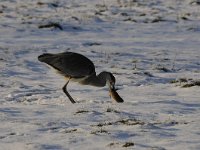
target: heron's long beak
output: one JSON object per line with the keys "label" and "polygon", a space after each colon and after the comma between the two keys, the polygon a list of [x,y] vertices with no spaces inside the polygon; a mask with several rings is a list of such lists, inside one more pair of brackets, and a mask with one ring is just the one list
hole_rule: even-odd
{"label": "heron's long beak", "polygon": [[110,99],[112,96],[111,91],[115,90],[115,85],[111,82],[110,81],[109,88],[109,93]]}
{"label": "heron's long beak", "polygon": [[115,84],[111,82],[110,83],[109,87],[111,90],[115,90]]}

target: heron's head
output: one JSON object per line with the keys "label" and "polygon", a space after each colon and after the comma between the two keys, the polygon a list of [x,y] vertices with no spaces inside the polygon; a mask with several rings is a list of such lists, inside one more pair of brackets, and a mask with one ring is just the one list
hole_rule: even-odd
{"label": "heron's head", "polygon": [[107,79],[107,84],[108,84],[110,89],[115,89],[115,84],[116,80],[112,73],[108,72]]}

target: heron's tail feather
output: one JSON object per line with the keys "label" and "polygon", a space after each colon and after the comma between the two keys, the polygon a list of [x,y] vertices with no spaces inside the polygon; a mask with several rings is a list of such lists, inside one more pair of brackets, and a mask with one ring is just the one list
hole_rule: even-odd
{"label": "heron's tail feather", "polygon": [[49,65],[58,71],[62,74],[62,72],[60,70],[62,69],[59,69],[63,67],[61,66],[60,65],[60,61],[58,56],[54,54],[46,53],[43,54],[39,56],[38,55],[38,60],[41,62],[43,62]]}
{"label": "heron's tail feather", "polygon": [[41,63],[42,62],[48,63],[51,62],[51,61],[54,56],[53,54],[45,53],[43,54],[39,56],[38,55],[38,59]]}

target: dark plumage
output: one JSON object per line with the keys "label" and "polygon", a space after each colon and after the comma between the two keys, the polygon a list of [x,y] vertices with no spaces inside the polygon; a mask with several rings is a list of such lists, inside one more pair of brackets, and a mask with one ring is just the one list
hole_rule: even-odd
{"label": "dark plumage", "polygon": [[[95,67],[92,61],[86,57],[80,54],[72,52],[63,52],[65,53],[61,53],[55,54],[45,53],[39,56],[38,55],[38,60],[42,62],[46,63],[51,66],[68,79],[67,83],[63,86],[63,91],[68,97],[72,103],[75,103],[74,99],[71,97],[67,90],[67,86],[70,80],[78,82],[81,84],[86,85],[90,85],[100,87],[106,86],[104,85],[108,84],[111,90],[109,91],[115,91],[115,77],[109,72],[102,72],[98,75],[96,75],[95,68]],[[118,102],[119,102],[114,96],[113,98]],[[123,102],[121,98],[120,102]]]}
{"label": "dark plumage", "polygon": [[91,74],[95,72],[95,68],[94,65],[91,60],[90,60],[86,57],[80,54],[71,52],[63,52],[65,53],[53,54],[45,53],[39,56],[38,59],[39,61],[44,62],[56,69],[58,71],[65,76],[73,78],[80,78],[91,75]]}

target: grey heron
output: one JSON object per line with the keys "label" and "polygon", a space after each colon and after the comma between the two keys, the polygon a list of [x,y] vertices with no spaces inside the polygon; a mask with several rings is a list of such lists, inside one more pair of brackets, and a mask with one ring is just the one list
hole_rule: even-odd
{"label": "grey heron", "polygon": [[49,53],[45,53],[39,56],[38,55],[38,60],[47,64],[51,66],[55,69],[62,75],[66,78],[67,78],[67,82],[66,83],[63,87],[63,91],[72,103],[76,103],[76,102],[67,91],[67,86],[69,82],[70,81],[74,81],[79,83],[83,85],[89,85],[99,87],[103,87],[107,84],[109,87],[110,96],[117,102],[123,102],[123,100],[118,94],[116,91],[115,86],[115,78],[112,73],[104,71],[97,75],[96,76],[95,67],[92,61],[86,57],[80,54],[72,52],[64,52],[62,53],[53,54]]}

